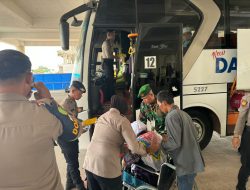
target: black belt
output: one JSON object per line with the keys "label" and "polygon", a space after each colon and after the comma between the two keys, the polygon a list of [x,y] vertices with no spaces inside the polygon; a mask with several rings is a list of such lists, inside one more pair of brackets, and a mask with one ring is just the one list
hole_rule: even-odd
{"label": "black belt", "polygon": [[114,59],[112,58],[105,58],[104,57],[103,62],[114,62]]}

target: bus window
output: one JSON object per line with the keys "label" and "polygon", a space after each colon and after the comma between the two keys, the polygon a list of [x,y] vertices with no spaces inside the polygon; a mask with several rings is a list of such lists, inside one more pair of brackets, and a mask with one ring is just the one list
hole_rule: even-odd
{"label": "bus window", "polygon": [[237,46],[237,29],[245,29],[250,28],[250,6],[249,1],[239,0],[229,0],[230,18],[230,47],[232,48],[236,48]]}
{"label": "bus window", "polygon": [[77,49],[76,56],[74,62],[74,66],[72,74],[71,81],[77,80],[78,81],[82,81],[82,77],[83,67],[82,62],[83,64],[83,55],[86,38],[87,31],[88,27],[90,12],[91,11],[87,11],[87,13],[84,13],[84,17],[85,16],[82,24],[81,33],[78,46],[77,45]]}
{"label": "bus window", "polygon": [[221,17],[214,31],[211,35],[207,43],[204,48],[205,49],[221,49],[226,47],[225,34],[225,8],[224,4],[225,4],[224,0],[215,0],[216,3],[219,8],[220,8],[221,12]]}
{"label": "bus window", "polygon": [[122,0],[124,1],[118,0],[100,0],[99,3],[98,9],[96,15],[95,25],[107,25],[114,26],[118,24],[122,25],[120,24],[133,25],[134,27],[135,21],[135,1],[133,0]]}
{"label": "bus window", "polygon": [[[183,24],[183,28],[190,28],[192,33],[192,36],[190,42],[191,42],[193,37],[195,36],[195,31],[197,31],[201,21],[201,16],[200,12],[187,1],[181,0],[170,1],[168,0],[138,0],[138,19],[140,23],[181,23]],[[186,54],[185,53],[188,48],[188,46],[184,49],[183,54]]]}
{"label": "bus window", "polygon": [[[237,48],[237,29],[243,29],[250,28],[250,5],[247,1],[241,0],[231,0],[227,1],[223,0],[215,0],[216,4],[217,4],[221,11],[221,17],[219,22],[215,30],[208,41],[205,47],[205,49],[220,49],[222,48],[233,49]],[[225,7],[229,7],[229,11],[225,10]]]}

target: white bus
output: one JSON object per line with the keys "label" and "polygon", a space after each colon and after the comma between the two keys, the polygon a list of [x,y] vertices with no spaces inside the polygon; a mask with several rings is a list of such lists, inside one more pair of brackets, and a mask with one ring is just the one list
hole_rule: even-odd
{"label": "white bus", "polygon": [[[195,124],[198,134],[198,139],[202,148],[206,147],[211,139],[213,130],[224,136],[232,134],[235,120],[233,116],[237,115],[237,103],[241,97],[230,94],[232,85],[236,76],[237,62],[237,29],[250,27],[250,3],[246,0],[100,0],[90,2],[70,11],[61,17],[61,33],[63,49],[68,49],[69,43],[69,27],[67,19],[85,11],[77,57],[75,61],[75,68],[73,74],[73,79],[82,80],[87,89],[88,96],[84,96],[85,107],[88,111],[88,118],[101,114],[105,109],[106,104],[104,99],[105,93],[104,86],[106,85],[99,71],[101,63],[101,46],[106,36],[106,31],[111,29],[116,31],[116,42],[118,51],[126,54],[129,64],[131,80],[127,81],[130,85],[129,89],[122,85],[116,87],[117,94],[129,90],[131,96],[128,102],[132,106],[131,120],[135,120],[135,110],[139,109],[140,101],[137,96],[140,86],[147,83],[151,84],[155,93],[163,89],[171,90],[176,97],[180,97],[180,107],[191,115]],[[192,39],[187,49],[182,48],[182,29],[186,27],[192,28]],[[140,35],[135,42],[135,52],[131,57],[128,53],[130,45],[128,34],[136,32]]]}

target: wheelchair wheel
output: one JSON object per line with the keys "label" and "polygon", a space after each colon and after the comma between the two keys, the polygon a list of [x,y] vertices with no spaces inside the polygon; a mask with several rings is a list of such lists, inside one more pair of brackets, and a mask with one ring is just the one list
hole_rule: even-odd
{"label": "wheelchair wheel", "polygon": [[[178,190],[178,188],[177,179],[175,179],[169,190]],[[194,190],[198,190],[198,187],[196,181],[194,181],[194,184],[192,189]]]}
{"label": "wheelchair wheel", "polygon": [[145,186],[141,186],[137,188],[135,189],[137,190],[157,190],[157,188],[151,186],[143,185]]}
{"label": "wheelchair wheel", "polygon": [[177,179],[175,179],[172,184],[170,188],[168,189],[171,190],[178,190],[177,181]]}

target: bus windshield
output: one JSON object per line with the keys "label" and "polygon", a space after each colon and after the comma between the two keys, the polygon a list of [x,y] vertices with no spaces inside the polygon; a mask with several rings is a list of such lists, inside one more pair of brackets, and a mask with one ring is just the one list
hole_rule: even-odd
{"label": "bus windshield", "polygon": [[84,57],[84,49],[85,45],[86,37],[89,21],[90,13],[92,11],[87,11],[84,16],[84,18],[81,28],[82,26],[81,30],[80,37],[77,49],[76,56],[74,62],[74,67],[73,69],[71,81],[78,80],[76,81],[80,81],[82,80],[82,76],[81,74],[83,71],[83,65],[82,65]]}
{"label": "bus windshield", "polygon": [[142,23],[182,23],[184,28],[189,27],[193,37],[193,35],[198,28],[202,19],[201,12],[193,6],[191,2],[183,0],[177,0],[173,1],[169,0],[136,0],[138,1],[130,0],[122,1],[112,0],[108,0],[109,2],[107,4],[107,0],[101,0],[99,3],[98,10],[96,15],[95,26],[116,27],[122,26],[135,27],[139,27],[135,24]]}
{"label": "bus windshield", "polygon": [[182,0],[168,1],[170,0],[158,0],[154,1],[148,0],[139,0],[138,3],[138,22],[141,23],[181,23],[183,26],[183,54],[185,54],[194,36],[201,22],[202,17],[201,14],[198,9],[193,6],[190,2]]}

